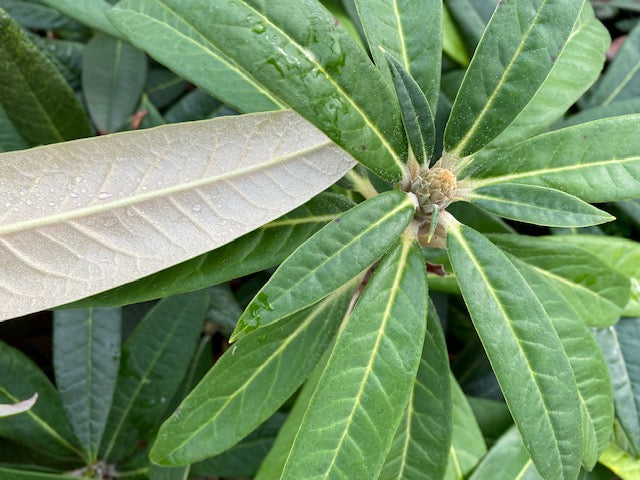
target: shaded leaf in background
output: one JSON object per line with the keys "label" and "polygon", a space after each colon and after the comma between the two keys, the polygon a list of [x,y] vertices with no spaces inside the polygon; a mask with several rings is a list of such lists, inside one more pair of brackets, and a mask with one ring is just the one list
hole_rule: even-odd
{"label": "shaded leaf in background", "polygon": [[4,480],[77,480],[77,477],[57,474],[51,474],[39,472],[27,471],[0,467],[0,477]]}
{"label": "shaded leaf in background", "polygon": [[79,22],[89,26],[107,34],[117,37],[121,36],[120,32],[114,27],[107,17],[107,13],[111,6],[108,1],[102,0],[38,0],[51,7],[56,9]]}
{"label": "shaded leaf in background", "polygon": [[203,89],[197,88],[184,95],[165,112],[165,118],[169,123],[173,123],[198,120],[233,114],[236,112],[218,100],[209,95]]}
{"label": "shaded leaf in background", "polygon": [[474,51],[491,18],[491,17],[499,0],[446,0],[445,3],[461,33],[466,41],[467,47],[470,52]]}
{"label": "shaded leaf in background", "polygon": [[147,79],[145,87],[145,91],[152,103],[159,109],[163,109],[173,103],[188,87],[188,82],[166,68],[160,67],[151,67],[148,72]]}
{"label": "shaded leaf in background", "polygon": [[89,136],[92,134],[87,118],[71,89],[57,69],[35,45],[28,39],[27,34],[0,8],[0,69],[3,73],[0,77],[0,102],[6,114],[22,137],[33,145],[53,143]]}
{"label": "shaded leaf in background", "polygon": [[111,405],[117,378],[120,354],[122,316],[120,309],[98,309],[61,310],[54,313],[53,352],[56,385],[60,393],[67,417],[90,462],[95,462]]}
{"label": "shaded leaf in background", "polygon": [[87,103],[87,107],[93,121],[99,132],[108,133],[120,130],[133,112],[138,103],[145,84],[147,72],[147,64],[146,55],[126,42],[106,35],[98,35],[87,43],[83,56],[82,77],[83,92]]}
{"label": "shaded leaf in background", "polygon": [[76,92],[81,89],[81,80],[82,60],[85,44],[76,41],[46,38],[34,34],[28,36],[31,40],[57,68],[71,88]]}
{"label": "shaded leaf in background", "polygon": [[[0,319],[9,318],[76,300],[148,275],[225,244],[298,206],[336,181],[354,164],[351,158],[316,129],[293,112],[275,112],[159,127],[4,154],[0,159],[0,180],[4,188],[2,201],[15,205],[0,215],[0,258],[4,271],[12,273],[0,277]],[[53,168],[58,174],[47,175]]]}
{"label": "shaded leaf in background", "polygon": [[488,447],[491,447],[498,439],[513,423],[509,410],[504,401],[487,398],[477,397],[466,397],[469,403]]}
{"label": "shaded leaf in background", "polygon": [[600,461],[623,480],[637,480],[640,476],[640,460],[632,456],[614,444],[611,444],[601,457]]}
{"label": "shaded leaf in background", "polygon": [[16,130],[11,121],[0,104],[0,152],[19,150],[26,148],[29,146]]}
{"label": "shaded leaf in background", "polygon": [[41,30],[68,29],[75,30],[84,29],[85,27],[62,14],[56,9],[35,1],[29,0],[0,0],[0,8],[2,8],[24,28],[28,29]]}

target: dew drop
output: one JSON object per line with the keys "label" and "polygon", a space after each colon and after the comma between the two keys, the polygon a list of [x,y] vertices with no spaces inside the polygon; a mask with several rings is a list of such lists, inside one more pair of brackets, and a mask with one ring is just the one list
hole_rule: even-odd
{"label": "dew drop", "polygon": [[6,202],[5,205],[5,207],[11,207],[12,203],[11,205],[11,202]]}
{"label": "dew drop", "polygon": [[76,176],[74,180],[76,183],[80,183],[82,181],[82,177],[78,176]]}
{"label": "dew drop", "polygon": [[198,212],[202,210],[202,206],[198,204],[194,204],[192,207],[192,209],[193,211]]}
{"label": "dew drop", "polygon": [[76,198],[78,197],[77,193],[73,192],[68,195],[72,198]]}
{"label": "dew drop", "polygon": [[31,200],[27,200],[26,199],[25,204],[29,206],[32,205],[32,201]]}
{"label": "dew drop", "polygon": [[98,194],[98,198],[102,200],[110,198],[113,195],[110,193],[106,192],[102,192]]}
{"label": "dew drop", "polygon": [[266,28],[263,23],[258,23],[253,26],[252,31],[253,32],[257,34],[261,34],[265,32]]}
{"label": "dew drop", "polygon": [[231,353],[232,356],[235,355],[237,348],[237,346],[233,346]]}

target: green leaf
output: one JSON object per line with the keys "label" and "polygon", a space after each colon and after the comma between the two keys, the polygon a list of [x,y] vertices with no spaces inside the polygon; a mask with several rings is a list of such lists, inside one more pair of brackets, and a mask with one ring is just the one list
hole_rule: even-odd
{"label": "green leaf", "polygon": [[631,455],[618,447],[614,444],[611,444],[601,457],[599,461],[606,466],[622,480],[637,480],[640,476],[640,460],[631,456]]}
{"label": "green leaf", "polygon": [[66,414],[90,462],[95,462],[112,401],[118,370],[120,351],[122,315],[120,309],[78,309],[54,312],[53,339],[54,367],[57,386],[63,401]]}
{"label": "green leaf", "polygon": [[594,16],[592,7],[588,1],[584,1],[580,15],[566,43],[557,56],[552,59],[553,65],[546,78],[527,104],[508,127],[490,143],[489,148],[493,148],[511,144],[543,132],[566,112],[581,96],[598,77],[602,69],[606,53],[610,44],[609,32]]}
{"label": "green leaf", "polygon": [[92,133],[85,114],[69,86],[55,67],[46,57],[28,38],[25,33],[5,12],[0,9],[0,70],[4,73],[0,77],[0,103],[17,131],[31,144],[48,144],[92,135]]}
{"label": "green leaf", "polygon": [[447,234],[449,256],[475,327],[486,351],[510,410],[527,446],[532,459],[544,477],[556,479],[575,479],[578,474],[582,452],[581,417],[576,385],[567,356],[549,318],[529,286],[504,253],[479,233],[463,225],[452,225]]}
{"label": "green leaf", "polygon": [[241,339],[224,354],[199,384],[181,404],[171,418],[163,424],[150,454],[151,461],[164,465],[186,465],[219,454],[236,444],[273,414],[301,385],[333,338],[348,306],[358,282],[351,282],[339,291],[320,303]]}
{"label": "green leaf", "polygon": [[528,454],[519,432],[515,427],[511,427],[498,441],[487,454],[471,476],[469,480],[483,480],[487,479],[496,480],[542,480]]}
{"label": "green leaf", "polygon": [[13,274],[0,277],[0,320],[73,301],[143,277],[221,246],[293,209],[335,182],[354,164],[351,158],[320,132],[293,112],[274,112],[175,125],[100,137],[23,151],[5,153],[0,156],[0,181],[4,187],[2,201],[13,205],[4,212],[0,225],[0,260],[5,270]]}
{"label": "green leaf", "polygon": [[636,135],[640,115],[629,115],[603,119],[539,135],[507,149],[484,151],[478,153],[471,164],[461,172],[461,176],[470,175],[469,187],[476,188],[502,183],[521,183],[557,189],[591,203],[620,200],[640,196],[640,136]]}
{"label": "green leaf", "polygon": [[454,20],[466,42],[469,51],[473,52],[476,48],[489,22],[499,0],[445,0],[446,6]]}
{"label": "green leaf", "polygon": [[159,109],[163,109],[174,103],[186,90],[189,84],[188,82],[166,68],[160,67],[151,67],[148,72],[145,90],[151,102]]}
{"label": "green leaf", "polygon": [[412,197],[401,191],[391,191],[376,196],[360,204],[329,223],[303,244],[283,262],[267,283],[257,294],[240,318],[230,341],[234,341],[249,332],[279,320],[317,302],[367,268],[383,255],[407,226],[413,217],[415,206]]}
{"label": "green leaf", "polygon": [[[156,127],[167,123],[161,114],[155,106],[149,99],[147,95],[143,94],[140,102],[137,108],[131,123],[134,130],[137,128],[143,129]],[[136,125],[138,118],[142,118],[139,121],[139,125]]]}
{"label": "green leaf", "polygon": [[0,404],[0,418],[6,417],[23,413],[30,410],[36,402],[38,397],[38,393],[34,393],[34,394],[31,398],[11,404]]}
{"label": "green leaf", "polygon": [[634,99],[640,96],[640,25],[634,28],[629,34],[616,55],[613,61],[594,89],[593,93],[589,96],[585,102],[586,107],[606,106],[618,101]]}
{"label": "green leaf", "polygon": [[434,151],[436,134],[434,120],[431,108],[419,86],[401,64],[388,53],[386,57],[400,105],[403,122],[411,149],[417,160],[421,164],[428,166]]}
{"label": "green leaf", "polygon": [[189,476],[190,472],[190,466],[169,468],[151,464],[149,466],[149,480],[187,480]]}
{"label": "green leaf", "polygon": [[450,374],[451,380],[453,409],[452,439],[444,480],[463,480],[474,468],[487,451],[484,439],[476,419],[467,399],[455,378]]}
{"label": "green leaf", "polygon": [[76,439],[66,419],[60,396],[44,373],[28,358],[19,351],[0,341],[0,365],[2,365],[2,375],[0,379],[0,403],[4,404],[20,402],[38,393],[38,401],[30,410],[22,414],[8,417],[0,418],[0,436],[64,460],[72,458],[77,461],[83,458],[82,451],[78,448]]}
{"label": "green leaf", "polygon": [[403,69],[413,78],[431,106],[435,109],[437,105],[439,94],[442,42],[442,0],[423,0],[410,2],[403,0],[356,0],[355,4],[365,32],[371,52],[376,63],[388,78],[387,61],[381,47],[397,60]]}
{"label": "green leaf", "polygon": [[114,27],[107,17],[107,13],[112,6],[105,0],[38,0],[42,3],[58,10],[81,23],[101,31],[112,36],[117,37],[121,36],[120,32]]}
{"label": "green leaf", "polygon": [[592,206],[576,197],[554,189],[544,187],[511,183],[501,183],[476,189],[465,195],[465,199],[474,203],[492,213],[508,219],[539,225],[559,227],[581,227],[599,224],[615,220],[613,216]]}
{"label": "green leaf", "polygon": [[589,253],[598,258],[608,266],[627,278],[631,284],[630,298],[622,316],[640,317],[640,244],[631,240],[617,237],[594,235],[558,235],[548,238],[562,244],[569,244]]}
{"label": "green leaf", "polygon": [[165,116],[168,122],[173,123],[188,121],[198,120],[220,116],[221,114],[226,115],[232,114],[234,111],[219,101],[207,94],[204,90],[197,88],[186,94],[170,108],[166,112]]}
{"label": "green leaf", "polygon": [[81,80],[82,58],[86,44],[75,41],[41,37],[35,34],[29,34],[29,38],[39,49],[55,66],[62,75],[71,88],[78,93],[81,89]]}
{"label": "green leaf", "polygon": [[[346,198],[335,194],[322,193],[291,212],[249,233],[222,247],[139,280],[74,303],[73,307],[90,306],[116,306],[140,302],[200,289],[218,284],[275,266],[281,263],[314,233],[324,225],[352,207],[353,203]],[[238,314],[229,333],[233,330]]]}
{"label": "green leaf", "polygon": [[606,364],[597,343],[582,320],[571,306],[545,277],[523,262],[515,260],[514,264],[534,291],[552,322],[569,360],[578,389],[578,393],[582,414],[583,447],[582,462],[586,470],[592,470],[601,454],[607,446],[611,437],[614,416],[613,405],[613,392]]}
{"label": "green leaf", "polygon": [[636,454],[640,453],[640,319],[621,319],[619,323],[612,328],[596,330],[595,336],[601,348],[608,367],[613,387],[613,394],[616,416],[630,443]]}
{"label": "green leaf", "polygon": [[11,121],[0,104],[0,152],[19,150],[29,147],[27,143],[16,130]]}
{"label": "green leaf", "polygon": [[468,66],[470,59],[460,32],[456,26],[451,15],[448,5],[445,3],[442,10],[443,18],[443,42],[442,47],[445,54],[460,65],[464,67]]}
{"label": "green leaf", "polygon": [[485,440],[488,446],[492,446],[498,439],[513,423],[509,410],[504,401],[481,397],[466,397],[469,403]]}
{"label": "green leaf", "polygon": [[584,0],[549,1],[545,0],[505,0],[500,2],[478,46],[454,103],[445,134],[445,147],[447,152],[457,157],[465,157],[481,149],[508,127],[536,93],[547,77],[570,35]]}
{"label": "green leaf", "polygon": [[576,311],[584,323],[593,326],[608,326],[617,322],[620,314],[629,297],[629,282],[620,274],[614,270],[610,264],[595,257],[590,253],[571,245],[569,241],[563,242],[559,236],[539,237],[530,237],[518,235],[492,235],[490,239],[503,250],[524,261],[545,277],[547,282],[553,286],[554,290],[563,296],[571,307]]}
{"label": "green leaf", "polygon": [[147,72],[146,55],[142,52],[124,41],[103,35],[98,35],[89,42],[84,51],[82,73],[82,85],[89,112],[96,127],[102,133],[114,132],[122,128],[138,104],[145,84]]}
{"label": "green leaf", "polygon": [[450,449],[452,430],[452,405],[448,355],[444,335],[434,305],[429,302],[427,329],[415,383],[412,390],[407,408],[396,434],[379,479],[384,480],[398,479],[405,480],[431,478],[443,478],[447,464]]}
{"label": "green leaf", "polygon": [[0,477],[4,480],[77,480],[78,477],[63,475],[21,470],[0,467]]}
{"label": "green leaf", "polygon": [[609,117],[640,113],[640,98],[632,98],[613,102],[603,106],[599,106],[587,109],[572,115],[555,125],[554,128],[562,128],[592,121]]}
{"label": "green leaf", "polygon": [[376,478],[381,469],[407,404],[418,367],[425,333],[427,310],[426,277],[423,258],[419,247],[409,238],[403,237],[383,259],[369,281],[350,318],[342,330],[316,388],[296,436],[282,473],[282,479],[319,478]]}
{"label": "green leaf", "polygon": [[2,8],[24,28],[28,29],[39,30],[68,29],[75,30],[82,29],[83,26],[61,14],[55,9],[34,1],[16,0],[0,0],[0,8]]}
{"label": "green leaf", "polygon": [[193,356],[208,305],[207,293],[201,291],[163,299],[147,314],[123,346],[119,373],[111,410],[100,450],[101,458],[111,461],[119,461],[142,440],[149,440],[162,419],[168,402],[177,390]]}
{"label": "green leaf", "polygon": [[[401,129],[399,109],[389,86],[371,63],[363,49],[354,41],[342,25],[336,25],[333,17],[317,0],[287,0],[276,2],[265,2],[257,0],[239,0],[231,3],[193,0],[187,5],[181,0],[125,0],[112,10],[110,16],[132,41],[170,68],[239,111],[269,110],[287,105],[296,110],[362,163],[386,179],[396,181],[403,179],[406,157],[406,142]],[[268,94],[268,103],[251,100],[258,88]],[[183,64],[188,62],[198,73],[198,77],[186,71]],[[200,79],[205,76],[218,87],[210,88]],[[195,48],[203,44],[206,52],[194,54]],[[167,39],[179,48],[165,49]],[[166,52],[162,58],[157,53],[158,48]],[[233,101],[239,97],[248,103]]]}

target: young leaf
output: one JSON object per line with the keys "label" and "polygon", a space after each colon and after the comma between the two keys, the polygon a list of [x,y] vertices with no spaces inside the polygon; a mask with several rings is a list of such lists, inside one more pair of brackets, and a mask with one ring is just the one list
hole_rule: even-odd
{"label": "young leaf", "polygon": [[461,174],[473,177],[472,189],[500,183],[520,183],[558,189],[591,203],[620,200],[640,196],[640,136],[636,135],[640,115],[629,115],[603,119],[539,135],[507,149],[481,151]]}
{"label": "young leaf", "polygon": [[419,163],[428,166],[434,151],[436,133],[432,109],[417,83],[397,60],[390,55],[386,53],[385,57],[391,72],[392,78],[401,108],[402,119],[411,149]]}
{"label": "young leaf", "polygon": [[528,454],[519,432],[514,425],[505,433],[491,449],[470,477],[470,480],[483,480],[487,479],[496,480],[511,480],[515,479],[538,480],[542,480]]}
{"label": "young leaf", "polygon": [[582,6],[584,0],[549,1],[545,0],[505,0],[500,2],[477,48],[454,103],[445,134],[445,148],[447,152],[458,157],[465,157],[481,149],[508,127],[536,93],[547,77],[554,64],[553,59],[557,57],[569,37]]}
{"label": "young leaf", "polygon": [[84,51],[82,71],[82,86],[88,110],[93,121],[98,130],[103,133],[110,133],[121,129],[139,103],[146,79],[147,72],[146,55],[142,52],[124,41],[103,35],[98,35],[89,41]]}
{"label": "young leaf", "polygon": [[402,69],[414,79],[419,89],[427,99],[429,104],[435,109],[438,103],[441,63],[442,39],[442,0],[423,0],[410,2],[399,0],[356,0],[355,4],[365,32],[373,58],[380,69],[388,76],[386,67],[387,61],[381,47],[393,57],[399,60]]}
{"label": "young leaf", "polygon": [[[343,26],[335,24],[333,16],[316,0],[287,0],[276,2],[241,0],[233,3],[193,0],[186,4],[181,0],[123,0],[110,13],[110,18],[125,32],[132,42],[150,53],[168,66],[240,111],[254,110],[253,104],[243,107],[236,102],[229,101],[222,88],[244,97],[244,91],[250,84],[250,91],[259,87],[274,97],[279,104],[292,107],[362,163],[386,179],[396,181],[403,178],[406,158],[406,141],[402,132],[399,110],[389,86],[371,63],[363,49],[357,45]],[[187,38],[188,51],[168,50],[172,58],[161,58],[155,53],[158,48],[168,51],[156,38],[167,35],[174,39],[177,33]],[[218,90],[207,89],[202,81],[173,65],[187,62],[196,67],[200,77],[206,75],[217,80]],[[208,58],[193,58],[194,43],[206,45]],[[218,79],[220,70],[234,73],[232,79]]]}
{"label": "young leaf", "polygon": [[451,225],[447,235],[449,256],[475,327],[486,351],[510,410],[527,446],[532,459],[543,476],[554,479],[575,479],[579,473],[582,451],[581,424],[580,410],[576,385],[567,356],[549,318],[534,293],[504,253],[483,236],[465,225]]}
{"label": "young leaf", "polygon": [[487,450],[483,436],[473,412],[466,397],[455,378],[449,373],[451,380],[451,393],[453,406],[452,413],[452,440],[444,480],[463,480],[474,468],[485,454]]}
{"label": "young leaf", "polygon": [[384,258],[369,281],[350,318],[339,336],[310,402],[313,408],[308,409],[298,430],[282,473],[282,479],[319,478],[332,478],[337,475],[346,478],[376,478],[381,469],[408,401],[419,363],[425,332],[425,321],[427,314],[427,291],[424,259],[418,246],[409,238],[403,237]]}
{"label": "young leaf", "polygon": [[77,476],[71,476],[30,471],[26,470],[16,470],[16,469],[0,467],[0,477],[4,480],[77,480]]}
{"label": "young leaf", "polygon": [[616,416],[636,454],[640,452],[640,319],[621,319],[617,325],[604,329],[596,330],[595,335],[608,366],[611,380],[613,385],[613,395],[616,412]]}
{"label": "young leaf", "polygon": [[0,280],[0,320],[69,302],[137,279],[225,244],[296,207],[340,178],[354,164],[349,156],[308,123],[292,112],[275,112],[161,127],[3,154],[0,158],[0,180],[5,187],[3,200],[12,204],[0,219],[0,258],[6,274]]}
{"label": "young leaf", "polygon": [[384,480],[400,479],[405,480],[431,478],[443,478],[451,446],[452,414],[451,390],[448,355],[444,335],[433,303],[429,302],[427,329],[415,383],[412,390],[407,408],[396,434],[379,479]]}
{"label": "young leaf", "polygon": [[552,285],[554,290],[563,296],[571,307],[576,311],[583,322],[591,326],[607,326],[616,323],[629,297],[629,281],[614,270],[609,262],[600,260],[591,254],[568,243],[571,241],[563,242],[555,236],[543,237],[529,237],[518,235],[492,235],[491,240],[502,249],[524,261],[545,277],[547,282]]}
{"label": "young leaf", "polygon": [[12,404],[0,404],[0,418],[15,415],[26,412],[31,409],[36,402],[38,397],[38,393],[34,393],[34,394],[31,398]]}
{"label": "young leaf", "polygon": [[464,198],[492,213],[505,218],[539,225],[561,227],[581,227],[599,224],[615,220],[613,216],[592,206],[576,197],[555,189],[537,186],[512,183],[502,183],[475,189],[468,194]]}
{"label": "young leaf", "polygon": [[640,460],[632,457],[629,453],[624,451],[616,445],[612,443],[600,458],[600,462],[603,464],[618,476],[621,480],[637,480],[640,476]]}
{"label": "young leaf", "polygon": [[[205,288],[276,266],[281,263],[314,233],[327,223],[352,207],[353,203],[345,197],[329,193],[321,193],[293,211],[217,249],[136,281],[73,303],[73,307],[106,306],[117,306],[146,301]],[[234,326],[239,316],[234,319]]]}
{"label": "young leaf", "polygon": [[60,393],[67,416],[90,461],[96,462],[99,446],[109,413],[115,388],[119,362],[122,318],[120,309],[79,309],[77,310],[62,310],[54,313],[53,349],[56,384]]}
{"label": "young leaf", "polygon": [[224,354],[199,384],[180,405],[172,417],[162,425],[150,454],[151,461],[164,465],[183,465],[201,460],[223,452],[237,443],[272,415],[278,407],[290,397],[303,382],[333,338],[358,283],[352,282],[320,303],[241,339]]}
{"label": "young leaf", "polygon": [[601,71],[610,42],[609,33],[599,20],[595,18],[591,4],[585,0],[579,17],[566,43],[557,56],[552,59],[553,65],[546,78],[537,91],[511,124],[489,144],[488,149],[512,144],[543,132],[569,109],[598,77]]}
{"label": "young leaf", "polygon": [[200,334],[208,304],[207,293],[200,291],[162,299],[145,317],[122,347],[122,356],[114,398],[100,450],[101,458],[111,461],[119,461],[142,440],[148,440],[162,419],[168,402],[177,390],[188,367]]}
{"label": "young leaf", "polygon": [[64,460],[71,459],[80,460],[83,456],[72,431],[66,420],[59,394],[45,375],[34,363],[18,350],[0,342],[0,365],[2,365],[2,374],[0,378],[0,404],[16,403],[38,393],[38,400],[31,409],[19,415],[0,418],[0,436],[28,446],[36,451],[41,451]]}
{"label": "young leaf", "polygon": [[544,276],[523,262],[515,259],[514,264],[534,291],[548,315],[561,341],[569,360],[578,389],[578,393],[582,415],[583,449],[582,462],[587,470],[592,470],[601,454],[607,446],[611,436],[614,416],[612,387],[606,364],[597,343],[582,320],[575,311],[547,280]]}
{"label": "young leaf", "polygon": [[0,77],[0,101],[7,115],[21,136],[33,145],[59,142],[92,135],[88,121],[72,90],[52,63],[46,57],[28,38],[21,28],[0,8],[0,69],[3,73]]}
{"label": "young leaf", "polygon": [[360,204],[329,223],[297,249],[292,255],[285,260],[267,283],[257,294],[240,318],[230,341],[232,341],[251,331],[279,320],[317,302],[367,268],[384,254],[411,221],[415,208],[413,198],[403,192],[391,191],[374,197]]}
{"label": "young leaf", "polygon": [[79,22],[101,31],[112,36],[117,37],[121,36],[119,31],[114,27],[107,17],[107,13],[112,6],[105,0],[39,0],[40,2],[56,9]]}

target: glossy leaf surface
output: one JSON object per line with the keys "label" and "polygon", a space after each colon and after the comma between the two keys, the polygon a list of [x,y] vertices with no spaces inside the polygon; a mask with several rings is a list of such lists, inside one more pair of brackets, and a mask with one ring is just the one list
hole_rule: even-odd
{"label": "glossy leaf surface", "polygon": [[113,461],[122,459],[141,441],[148,441],[161,421],[168,402],[178,389],[192,357],[201,331],[208,304],[207,293],[201,291],[163,299],[148,313],[122,347],[122,355],[113,402],[100,451],[101,457]]}
{"label": "glossy leaf surface", "polygon": [[548,478],[561,479],[576,479],[579,470],[582,448],[581,427],[580,410],[576,385],[567,356],[549,318],[531,289],[504,253],[480,234],[464,225],[451,226],[447,236],[449,256],[475,327],[486,351],[510,410],[527,445],[530,454],[539,471]]}
{"label": "glossy leaf surface", "polygon": [[273,414],[277,408],[291,396],[306,378],[333,338],[358,283],[352,282],[320,303],[241,339],[228,350],[178,408],[177,412],[162,426],[151,453],[151,458],[154,462],[166,465],[173,464],[183,465],[204,459],[220,453],[233,446]]}
{"label": "glossy leaf surface", "polygon": [[469,200],[492,213],[505,218],[540,225],[562,227],[583,227],[608,222],[616,219],[609,214],[592,206],[576,197],[554,189],[544,187],[511,183],[502,183],[476,189],[467,196]]}
{"label": "glossy leaf surface", "polygon": [[232,341],[251,331],[279,320],[317,302],[364,270],[381,257],[408,225],[415,210],[414,200],[404,192],[394,191],[378,195],[362,203],[345,213],[323,228],[302,245],[283,263],[250,303],[240,319],[232,337]]}
{"label": "glossy leaf surface", "polygon": [[353,164],[351,158],[316,129],[292,112],[276,112],[161,127],[3,154],[0,158],[1,199],[14,205],[0,216],[0,259],[7,274],[0,279],[0,318],[5,319],[72,301],[140,278],[225,244],[298,206],[339,179]]}
{"label": "glossy leaf surface", "polygon": [[[178,45],[189,45],[188,52],[170,51],[171,58],[161,59],[167,66],[204,88],[200,79],[204,74],[216,79],[215,71],[220,69],[223,76],[231,69],[234,73],[232,80],[222,79],[218,84],[243,98],[242,90],[248,83],[254,91],[258,86],[280,105],[288,105],[323,131],[335,142],[368,167],[386,179],[397,181],[403,177],[406,158],[406,141],[402,133],[399,111],[390,87],[343,26],[335,23],[332,15],[316,0],[288,0],[277,2],[265,2],[258,0],[235,0],[231,2],[211,2],[207,0],[193,0],[187,5],[181,0],[125,0],[112,10],[111,17],[127,34],[133,43],[147,49],[141,42],[154,42],[159,47],[158,37],[167,34],[174,38],[178,35],[189,38],[188,44],[183,40]],[[197,79],[172,65],[177,61],[179,65],[187,61],[196,66],[200,73]],[[244,108],[211,88],[205,89],[241,112],[252,108],[253,103]],[[189,52],[199,43],[207,46],[205,62],[200,51],[195,59]],[[212,57],[216,64],[205,74],[201,68],[210,64]],[[263,109],[273,109],[273,102]]]}
{"label": "glossy leaf surface", "polygon": [[54,312],[53,352],[56,384],[62,398],[66,414],[89,459],[95,462],[111,405],[118,371],[120,352],[122,318],[120,309],[77,309]]}
{"label": "glossy leaf surface", "polygon": [[434,306],[429,302],[427,330],[415,383],[405,413],[398,429],[379,479],[384,480],[400,479],[405,480],[431,478],[443,478],[450,450],[452,421],[452,399],[448,355],[444,336],[440,322]]}
{"label": "glossy leaf surface", "polygon": [[404,237],[384,258],[372,276],[346,325],[342,330],[310,402],[313,407],[306,412],[296,436],[282,473],[282,479],[329,478],[339,475],[345,478],[375,478],[380,471],[408,401],[418,366],[424,338],[427,304],[426,278],[423,258],[418,245]]}
{"label": "glossy leaf surface", "polygon": [[3,73],[0,77],[0,104],[18,132],[30,143],[34,145],[59,142],[88,136],[92,133],[86,117],[72,90],[55,67],[46,57],[28,38],[25,33],[4,11],[0,10],[0,69]]}
{"label": "glossy leaf surface", "polygon": [[535,0],[529,1],[505,0],[500,2],[477,48],[455,101],[445,133],[445,150],[458,157],[465,157],[481,149],[509,126],[536,93],[549,74],[558,56],[570,35],[583,3],[583,0]]}
{"label": "glossy leaf surface", "polygon": [[146,55],[126,42],[106,35],[98,35],[88,42],[83,54],[82,77],[83,92],[87,102],[87,107],[94,124],[101,133],[108,133],[120,130],[129,118],[140,101],[140,97],[146,80],[147,70],[147,64]]}

